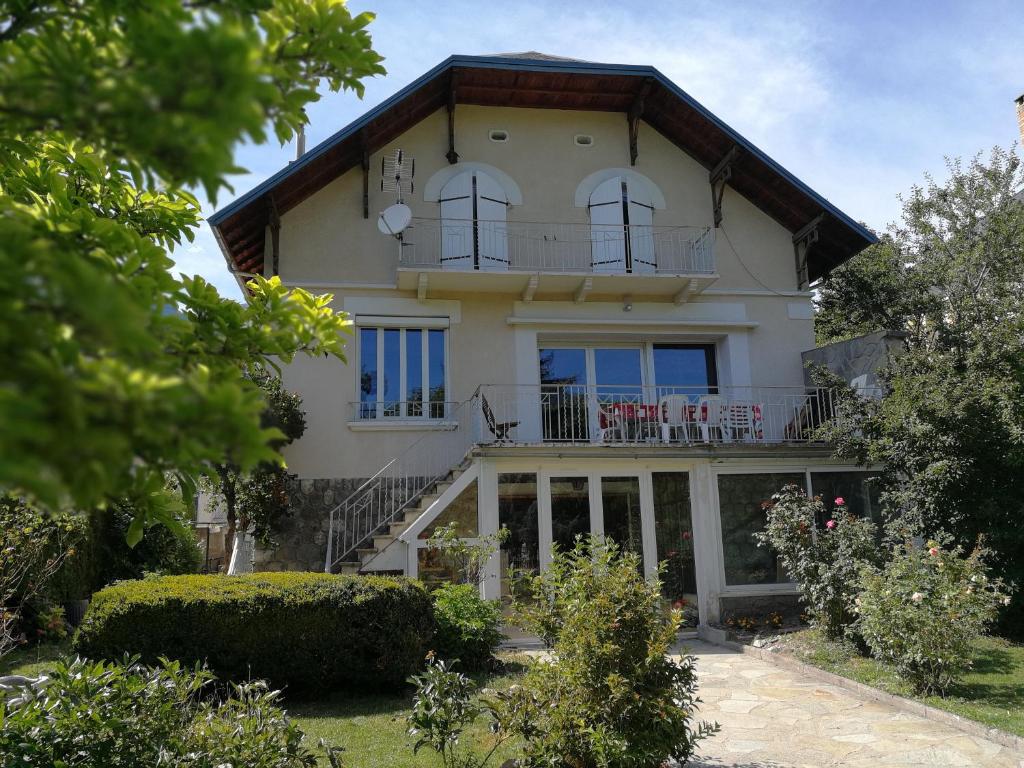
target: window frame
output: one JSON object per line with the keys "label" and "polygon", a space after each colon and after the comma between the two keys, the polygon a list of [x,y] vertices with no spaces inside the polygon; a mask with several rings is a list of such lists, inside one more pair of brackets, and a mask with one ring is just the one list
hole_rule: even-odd
{"label": "window frame", "polygon": [[[356,360],[356,410],[353,421],[358,424],[391,423],[407,421],[417,423],[437,423],[445,421],[450,416],[450,324],[446,318],[390,318],[373,316],[357,318],[355,334]],[[399,330],[399,412],[391,416],[384,413],[387,402],[383,397],[384,363],[384,339],[386,330]],[[407,331],[421,331],[420,372],[421,389],[420,414],[409,414],[409,406],[413,401],[407,400],[408,372]],[[440,331],[442,335],[442,352],[444,371],[443,382],[445,397],[441,403],[441,413],[437,415],[430,399],[430,336],[432,331]],[[363,402],[362,397],[363,330],[375,330],[376,372],[376,400]]]}

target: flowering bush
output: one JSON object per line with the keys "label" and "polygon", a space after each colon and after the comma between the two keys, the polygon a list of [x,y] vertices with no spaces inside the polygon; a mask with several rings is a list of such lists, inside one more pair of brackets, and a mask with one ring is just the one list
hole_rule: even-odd
{"label": "flowering bush", "polygon": [[959,546],[951,547],[934,539],[921,547],[909,541],[894,551],[892,559],[882,568],[864,566],[860,579],[861,593],[857,601],[859,631],[875,657],[891,665],[921,693],[944,694],[952,683],[970,667],[970,645],[996,617],[1000,606],[1009,602],[1007,589],[1000,580],[990,579],[985,561],[988,552],[979,545],[967,557]]}
{"label": "flowering bush", "polygon": [[835,500],[836,509],[823,528],[816,528],[816,521],[827,516],[820,498],[809,498],[798,486],[790,485],[785,487],[766,504],[767,520],[764,532],[754,533],[759,546],[771,547],[776,551],[786,570],[800,586],[801,596],[812,624],[819,627],[828,638],[840,637],[856,617],[853,610],[860,567],[878,558],[874,523],[850,513],[842,497]]}

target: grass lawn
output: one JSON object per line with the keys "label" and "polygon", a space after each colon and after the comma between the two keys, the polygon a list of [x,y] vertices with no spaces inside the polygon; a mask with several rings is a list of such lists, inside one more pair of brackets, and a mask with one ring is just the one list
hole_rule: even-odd
{"label": "grass lawn", "polygon": [[[438,756],[425,746],[416,756],[412,751],[417,737],[407,735],[406,717],[411,709],[412,692],[393,694],[372,694],[363,696],[341,695],[310,703],[297,703],[287,707],[292,717],[307,735],[313,745],[322,738],[330,745],[346,748],[342,758],[346,768],[365,768],[381,766],[392,768],[437,767],[440,763]],[[513,684],[522,674],[522,665],[514,655],[500,656],[505,667],[496,674],[475,676],[478,688],[504,689]],[[481,716],[478,722],[464,732],[459,745],[470,747],[480,756],[485,755],[495,743],[487,728],[487,717]],[[507,742],[497,750],[490,764],[496,766],[516,754]]]}
{"label": "grass lawn", "polygon": [[915,696],[909,686],[888,667],[875,660],[860,656],[850,644],[829,642],[812,628],[783,637],[783,648],[801,660],[819,668],[885,691],[921,701],[927,704],[1024,737],[1024,647],[999,638],[989,637],[980,639],[974,647],[973,668],[944,698],[936,696]]}
{"label": "grass lawn", "polygon": [[49,670],[58,659],[71,654],[70,640],[63,643],[50,643],[16,649],[7,655],[0,659],[0,675],[21,675],[29,677],[36,676]]}
{"label": "grass lawn", "polygon": [[[306,734],[309,746],[315,749],[321,738],[331,746],[342,746],[346,751],[342,756],[345,768],[364,768],[384,766],[391,768],[437,768],[440,759],[428,748],[422,748],[417,756],[412,753],[416,738],[408,735],[406,718],[411,709],[412,689],[403,692],[360,695],[339,694],[313,702],[285,702],[284,707]],[[0,675],[15,674],[33,676],[49,670],[55,661],[71,653],[70,643],[42,645],[14,651],[0,660]],[[516,682],[523,673],[522,657],[514,654],[501,654],[502,667],[498,672],[474,676],[478,688],[504,689]],[[478,722],[464,732],[460,742],[482,757],[494,745],[486,717],[481,716]],[[491,765],[496,766],[516,754],[509,743],[496,750]]]}

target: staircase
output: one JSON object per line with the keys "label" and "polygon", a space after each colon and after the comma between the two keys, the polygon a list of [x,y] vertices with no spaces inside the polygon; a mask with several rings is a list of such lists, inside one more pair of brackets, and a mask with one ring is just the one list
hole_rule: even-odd
{"label": "staircase", "polygon": [[[450,470],[446,475],[432,483],[417,498],[404,508],[402,515],[395,518],[383,529],[371,536],[365,546],[356,548],[349,558],[336,563],[336,572],[347,574],[356,574],[371,571],[381,571],[404,570],[405,561],[396,562],[396,557],[388,557],[388,550],[408,528],[444,494],[471,465],[471,460],[465,459],[460,465]],[[403,549],[398,555],[404,556],[405,552]]]}
{"label": "staircase", "polygon": [[[452,485],[469,465],[467,457],[474,443],[474,417],[478,395],[456,405],[445,420],[452,423],[451,429],[426,433],[389,461],[345,500],[331,510],[325,564],[325,572],[357,573],[364,570],[395,542],[396,538]],[[404,570],[403,561],[394,567],[383,567],[391,563],[375,562],[373,570]]]}

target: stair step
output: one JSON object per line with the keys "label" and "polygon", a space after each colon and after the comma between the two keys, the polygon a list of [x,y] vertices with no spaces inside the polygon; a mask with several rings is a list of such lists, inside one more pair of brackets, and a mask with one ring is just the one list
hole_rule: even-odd
{"label": "stair step", "polygon": [[396,537],[389,534],[373,536],[374,550],[380,552],[394,541]]}
{"label": "stair step", "polygon": [[390,523],[389,530],[389,534],[397,538],[399,536],[408,528],[410,522],[402,521]]}
{"label": "stair step", "polygon": [[362,562],[348,561],[338,563],[338,573],[348,575],[357,575],[362,566]]}

